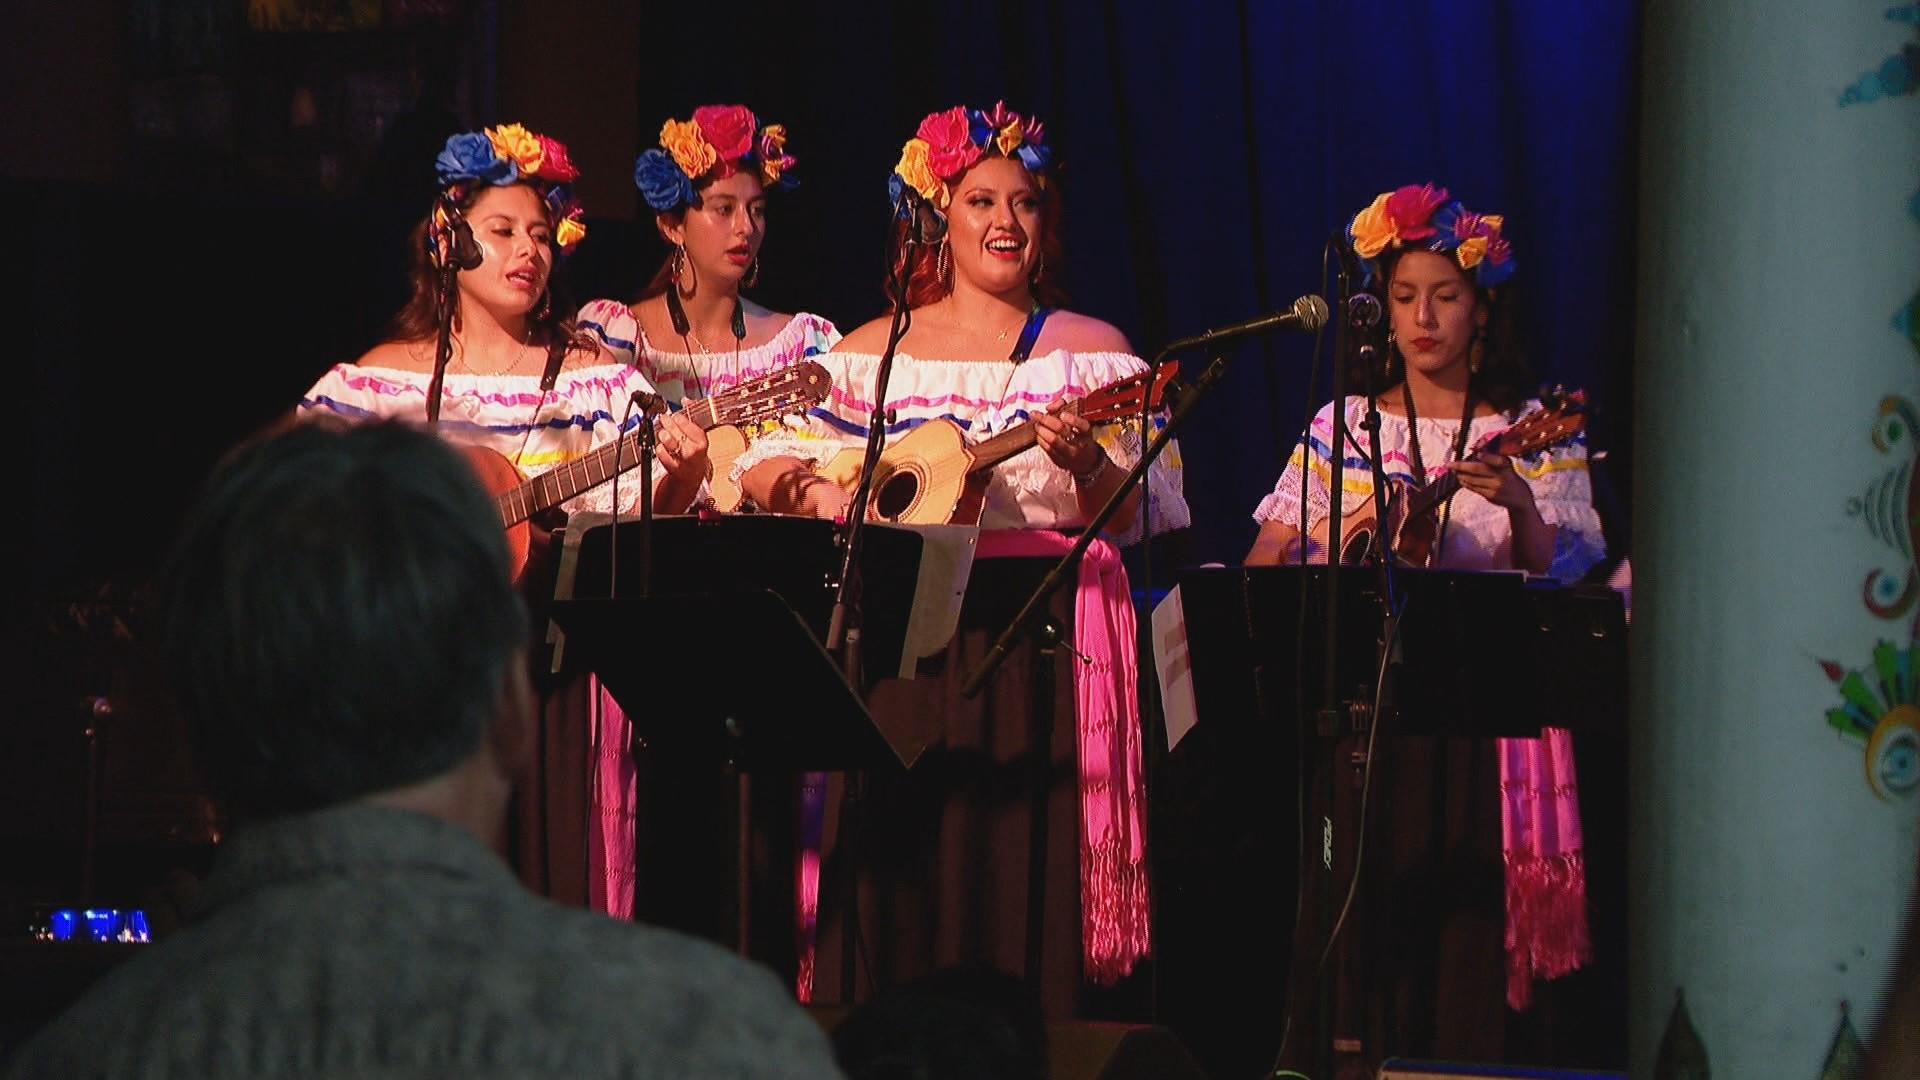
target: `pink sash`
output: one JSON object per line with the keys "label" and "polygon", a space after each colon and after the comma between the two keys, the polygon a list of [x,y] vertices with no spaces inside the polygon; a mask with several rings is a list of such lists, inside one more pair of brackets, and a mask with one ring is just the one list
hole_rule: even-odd
{"label": "pink sash", "polygon": [[[1078,565],[1072,644],[1080,662],[1073,665],[1081,815],[1080,846],[1083,966],[1088,979],[1106,986],[1128,974],[1149,948],[1148,884],[1145,863],[1145,815],[1141,736],[1137,696],[1136,623],[1127,576],[1118,551],[1104,539],[1095,539]],[[1048,530],[1014,529],[982,532],[977,557],[1059,557],[1072,547],[1074,539]]]}
{"label": "pink sash", "polygon": [[1505,856],[1508,1004],[1517,1011],[1530,1005],[1533,979],[1553,979],[1576,970],[1591,958],[1582,836],[1571,734],[1566,729],[1549,727],[1537,738],[1504,738],[1499,740],[1503,846]]}

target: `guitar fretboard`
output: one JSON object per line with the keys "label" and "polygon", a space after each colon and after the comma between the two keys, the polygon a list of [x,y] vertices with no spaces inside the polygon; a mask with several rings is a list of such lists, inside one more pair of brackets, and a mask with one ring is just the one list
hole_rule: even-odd
{"label": "guitar fretboard", "polygon": [[[511,526],[606,482],[639,464],[641,432],[637,424],[635,429],[573,461],[557,466],[501,494],[496,501],[503,524]],[[755,392],[741,394],[733,392],[689,402],[682,411],[703,430],[730,424],[748,424],[770,417],[803,410],[815,400],[801,379],[792,377]],[[657,424],[657,417],[642,417],[642,424]]]}

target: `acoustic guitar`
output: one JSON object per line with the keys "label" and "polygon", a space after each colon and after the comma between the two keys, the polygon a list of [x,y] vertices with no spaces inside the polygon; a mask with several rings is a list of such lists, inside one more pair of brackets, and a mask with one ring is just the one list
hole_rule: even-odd
{"label": "acoustic guitar", "polygon": [[[1343,516],[1339,551],[1342,564],[1360,564],[1377,558],[1383,535],[1398,565],[1429,567],[1435,557],[1439,510],[1460,487],[1458,476],[1450,471],[1423,487],[1414,487],[1402,478],[1390,479],[1387,502],[1387,527],[1381,528],[1371,499],[1361,510]],[[1583,391],[1556,390],[1542,395],[1542,408],[1526,416],[1510,428],[1486,437],[1471,451],[1472,455],[1490,451],[1509,458],[1531,454],[1569,441],[1585,429],[1586,398]],[[1310,561],[1325,562],[1330,518],[1323,518],[1310,529],[1307,549]]]}
{"label": "acoustic guitar", "polygon": [[[518,576],[526,564],[530,540],[529,519],[639,465],[641,432],[637,428],[577,459],[526,479],[505,455],[481,446],[461,447],[489,492],[493,493],[507,537],[514,576]],[[804,411],[825,400],[832,384],[829,374],[818,362],[806,361],[738,385],[718,395],[689,402],[682,410],[697,424],[709,431],[731,425],[748,424]],[[646,418],[645,423],[658,424],[659,416]]]}
{"label": "acoustic guitar", "polygon": [[[995,465],[1036,445],[1036,429],[1031,420],[969,445],[962,427],[943,418],[920,423],[897,441],[890,441],[877,463],[870,497],[869,518],[905,525],[978,524],[984,509],[986,473]],[[1165,363],[1156,370],[1118,381],[1052,411],[1076,413],[1093,423],[1107,423],[1139,415],[1146,409],[1159,406],[1167,384],[1177,372],[1177,364]],[[851,493],[857,486],[865,456],[864,447],[844,449],[817,472]]]}

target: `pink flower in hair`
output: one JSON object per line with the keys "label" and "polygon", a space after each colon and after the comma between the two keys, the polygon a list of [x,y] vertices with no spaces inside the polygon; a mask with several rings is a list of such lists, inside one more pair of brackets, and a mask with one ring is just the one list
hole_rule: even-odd
{"label": "pink flower in hair", "polygon": [[1403,242],[1421,239],[1433,235],[1436,231],[1430,220],[1434,212],[1447,200],[1447,190],[1430,184],[1418,186],[1403,186],[1389,195],[1385,207],[1385,214],[1394,223],[1396,236]]}
{"label": "pink flower in hair", "polygon": [[944,180],[956,177],[981,159],[984,150],[971,139],[971,122],[964,105],[942,112],[929,115],[921,124],[916,135],[928,145],[927,162],[931,171]]}

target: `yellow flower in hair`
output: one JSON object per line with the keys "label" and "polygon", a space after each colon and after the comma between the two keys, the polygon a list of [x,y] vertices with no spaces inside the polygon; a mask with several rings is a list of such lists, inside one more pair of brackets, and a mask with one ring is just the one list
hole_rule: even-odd
{"label": "yellow flower in hair", "polygon": [[586,235],[586,228],[574,218],[562,218],[555,229],[554,240],[556,245],[563,250],[569,249]]}
{"label": "yellow flower in hair", "polygon": [[1017,118],[1009,121],[1000,128],[996,138],[997,145],[1003,156],[1010,156],[1021,146],[1025,139],[1025,122]]}
{"label": "yellow flower in hair", "polygon": [[766,125],[760,132],[759,156],[771,158],[780,155],[784,150],[786,142],[786,132],[783,124]]}
{"label": "yellow flower in hair", "polygon": [[1471,270],[1485,258],[1489,240],[1484,236],[1475,236],[1460,243],[1456,250],[1456,258],[1462,269]]}
{"label": "yellow flower in hair", "polygon": [[660,143],[690,180],[698,180],[717,164],[717,153],[707,141],[697,123],[691,120],[683,122],[668,120],[661,129]]}
{"label": "yellow flower in hair", "polygon": [[515,162],[521,177],[530,177],[540,169],[544,162],[544,151],[537,137],[519,124],[509,124],[486,130],[486,134],[500,158]]}
{"label": "yellow flower in hair", "polygon": [[902,154],[895,170],[908,185],[912,187],[938,209],[945,211],[950,201],[950,193],[945,184],[933,171],[928,161],[930,146],[924,139],[912,138],[904,145]]}
{"label": "yellow flower in hair", "polygon": [[1364,259],[1374,259],[1396,239],[1395,225],[1387,212],[1387,203],[1391,193],[1383,193],[1366,209],[1356,216],[1350,228],[1355,254]]}

